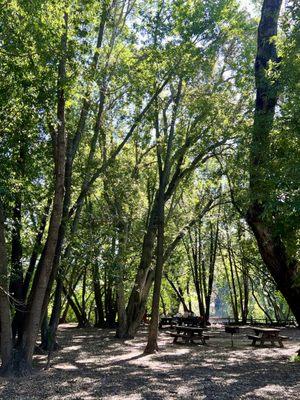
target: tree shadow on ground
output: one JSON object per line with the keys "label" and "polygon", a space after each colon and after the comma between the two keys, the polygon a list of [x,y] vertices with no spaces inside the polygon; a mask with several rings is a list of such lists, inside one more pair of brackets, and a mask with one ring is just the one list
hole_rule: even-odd
{"label": "tree shadow on ground", "polygon": [[59,399],[85,400],[104,399],[158,399],[252,399],[298,399],[300,390],[300,365],[289,362],[289,357],[299,346],[299,338],[284,349],[274,348],[252,348],[243,338],[237,339],[236,348],[231,348],[229,339],[219,337],[208,346],[186,346],[172,345],[170,337],[166,334],[160,334],[160,352],[153,355],[144,355],[143,351],[146,343],[146,338],[143,332],[134,340],[122,341],[113,339],[113,332],[91,329],[82,330],[64,329],[60,331],[59,338],[63,348],[54,354],[50,370],[41,371],[46,361],[46,356],[36,356],[37,373],[26,380],[19,378],[0,381],[0,398],[12,400]]}

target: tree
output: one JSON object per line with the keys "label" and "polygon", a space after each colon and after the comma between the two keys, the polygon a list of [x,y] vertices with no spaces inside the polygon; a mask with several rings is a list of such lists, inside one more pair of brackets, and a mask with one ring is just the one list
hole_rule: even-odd
{"label": "tree", "polygon": [[[258,32],[257,53],[255,64],[256,94],[254,121],[252,132],[252,140],[250,152],[250,203],[247,215],[247,220],[256,238],[261,255],[264,261],[280,290],[286,299],[298,322],[300,322],[300,316],[299,289],[294,283],[298,273],[298,262],[295,253],[289,252],[285,232],[278,229],[279,213],[272,204],[272,199],[274,195],[270,182],[271,152],[271,136],[275,114],[275,108],[278,101],[280,80],[279,82],[278,71],[280,60],[277,54],[275,38],[277,37],[278,21],[281,5],[281,0],[264,0]],[[281,201],[277,198],[276,203]]]}
{"label": "tree", "polygon": [[5,238],[4,216],[3,211],[3,206],[0,201],[0,305],[1,311],[0,315],[1,327],[1,356],[2,362],[1,369],[1,373],[9,373],[12,367],[13,357],[12,351],[13,347],[13,343],[11,323],[11,319],[9,297],[9,279],[7,257],[7,252]]}

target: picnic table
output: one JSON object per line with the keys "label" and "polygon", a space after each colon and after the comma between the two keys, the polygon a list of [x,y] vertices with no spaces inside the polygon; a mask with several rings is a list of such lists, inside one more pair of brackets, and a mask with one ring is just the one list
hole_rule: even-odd
{"label": "picnic table", "polygon": [[280,329],[270,328],[253,327],[254,333],[256,334],[252,335],[248,335],[248,338],[252,340],[252,345],[255,346],[257,341],[258,342],[262,345],[266,342],[271,342],[272,346],[273,344],[274,346],[276,341],[278,343],[280,347],[284,347],[283,345],[283,341],[289,339],[287,338],[289,337],[280,335]]}
{"label": "picnic table", "polygon": [[208,340],[209,336],[203,334],[204,330],[203,328],[186,326],[181,325],[177,325],[176,328],[176,333],[170,333],[171,336],[174,337],[173,343],[177,343],[179,337],[180,338],[181,338],[184,343],[195,343],[195,339],[197,342],[198,340],[204,345],[206,344],[206,340]]}

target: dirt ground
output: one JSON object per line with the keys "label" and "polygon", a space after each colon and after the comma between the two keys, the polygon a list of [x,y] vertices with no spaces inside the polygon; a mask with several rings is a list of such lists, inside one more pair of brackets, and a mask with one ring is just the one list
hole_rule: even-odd
{"label": "dirt ground", "polygon": [[291,357],[300,346],[300,329],[284,329],[283,333],[292,339],[285,343],[285,348],[263,347],[252,348],[246,336],[248,330],[243,330],[243,334],[236,336],[232,349],[229,335],[220,330],[216,337],[209,340],[209,345],[172,345],[172,339],[167,332],[160,333],[159,341],[160,353],[144,356],[143,351],[146,341],[146,332],[141,332],[136,339],[123,341],[115,339],[113,331],[97,329],[77,329],[70,324],[61,326],[59,330],[59,339],[62,349],[55,353],[49,370],[45,371],[46,355],[35,355],[35,364],[36,372],[31,377],[23,379],[19,378],[8,379],[0,378],[0,400],[27,400],[46,399],[53,400],[68,399],[72,400],[117,399],[139,400],[170,399],[273,399],[300,399],[300,363],[291,362]]}

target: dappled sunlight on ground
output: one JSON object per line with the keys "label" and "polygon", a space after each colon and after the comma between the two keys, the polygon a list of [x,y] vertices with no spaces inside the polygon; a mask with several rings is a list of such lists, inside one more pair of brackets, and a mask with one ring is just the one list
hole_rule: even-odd
{"label": "dappled sunlight on ground", "polygon": [[159,341],[160,352],[149,356],[143,354],[146,342],[145,332],[140,333],[136,339],[123,341],[114,338],[114,331],[97,329],[76,329],[71,325],[60,326],[59,341],[63,348],[54,354],[49,371],[42,370],[46,363],[46,355],[35,356],[36,373],[31,377],[25,379],[15,378],[10,380],[0,379],[0,399],[6,400],[67,399],[75,400],[118,399],[134,400],[139,399],[205,399],[209,400],[238,399],[299,399],[300,387],[300,364],[291,363],[290,358],[300,346],[300,330],[287,330],[283,333],[293,338],[282,348],[261,347],[255,348],[251,347],[245,333],[234,338],[234,348],[231,347],[230,337],[221,332],[209,341],[209,346],[173,345],[171,336],[165,332],[160,334]]}

